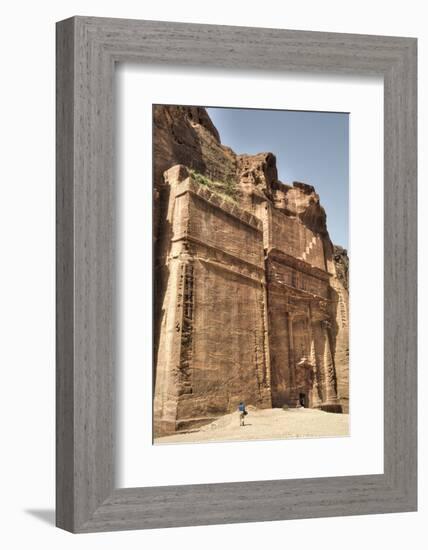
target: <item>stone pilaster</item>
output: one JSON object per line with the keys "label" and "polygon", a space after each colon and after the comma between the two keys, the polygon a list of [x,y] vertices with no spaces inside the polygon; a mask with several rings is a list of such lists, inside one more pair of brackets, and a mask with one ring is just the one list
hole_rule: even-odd
{"label": "stone pilaster", "polygon": [[288,330],[289,344],[289,382],[290,386],[289,395],[289,406],[297,406],[299,402],[298,396],[296,392],[296,356],[294,346],[293,319],[292,313],[288,312],[287,315]]}
{"label": "stone pilaster", "polygon": [[321,321],[321,323],[324,351],[323,357],[324,385],[324,398],[321,409],[333,412],[341,412],[341,407],[337,398],[336,383],[336,379],[334,363],[330,345],[330,338],[328,333],[329,329],[327,320]]}
{"label": "stone pilaster", "polygon": [[164,303],[164,313],[157,357],[154,404],[154,429],[157,436],[175,431],[179,389],[177,382],[178,368],[180,364],[182,332],[183,293],[182,289],[185,264],[177,258],[169,262],[170,273]]}
{"label": "stone pilaster", "polygon": [[315,340],[313,327],[313,323],[310,306],[309,311],[307,319],[307,327],[309,339],[309,364],[312,365],[312,373],[313,384],[311,396],[311,407],[316,408],[320,407],[322,402],[320,391],[320,382],[319,367],[317,363],[315,347]]}

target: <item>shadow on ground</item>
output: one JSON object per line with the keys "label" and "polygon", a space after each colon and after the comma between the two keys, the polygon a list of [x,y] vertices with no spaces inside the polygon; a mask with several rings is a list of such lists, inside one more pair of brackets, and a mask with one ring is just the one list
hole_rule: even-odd
{"label": "shadow on ground", "polygon": [[53,509],[29,509],[25,510],[25,512],[30,515],[52,526],[55,526],[55,510]]}

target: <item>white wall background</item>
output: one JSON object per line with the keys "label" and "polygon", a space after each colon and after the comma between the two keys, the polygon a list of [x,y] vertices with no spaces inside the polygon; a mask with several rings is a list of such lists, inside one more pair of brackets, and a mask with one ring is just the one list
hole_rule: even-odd
{"label": "white wall background", "polygon": [[[427,206],[427,165],[428,81],[428,29],[424,20],[424,3],[416,0],[406,2],[353,0],[347,2],[330,0],[291,1],[265,0],[260,2],[217,0],[211,3],[198,0],[134,2],[130,0],[70,0],[66,3],[50,0],[36,2],[15,0],[2,6],[0,35],[2,58],[0,115],[1,157],[0,237],[1,241],[0,298],[0,362],[2,375],[0,389],[1,449],[0,542],[3,548],[31,547],[49,549],[141,548],[226,548],[237,547],[250,549],[273,544],[278,547],[333,548],[340,545],[348,550],[384,546],[390,550],[406,548],[420,536],[422,544],[426,539],[428,480],[425,465],[428,461],[427,432],[428,403],[423,399],[428,377],[425,369],[420,369],[419,390],[420,509],[419,513],[174,529],[72,536],[53,527],[54,488],[54,84],[54,22],[74,14],[314,30],[414,36],[419,38],[419,105],[420,245],[428,225],[422,214]],[[420,281],[428,278],[426,254],[420,253]],[[427,315],[421,307],[420,335],[427,332]],[[419,294],[422,305],[427,299],[427,287],[421,284]],[[427,352],[420,349],[420,365],[426,364]]]}

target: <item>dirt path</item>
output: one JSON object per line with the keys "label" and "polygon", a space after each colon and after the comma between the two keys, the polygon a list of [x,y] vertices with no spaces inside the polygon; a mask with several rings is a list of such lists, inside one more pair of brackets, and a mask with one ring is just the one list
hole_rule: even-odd
{"label": "dirt path", "polygon": [[229,441],[267,439],[280,439],[306,437],[316,437],[349,436],[349,415],[330,413],[313,409],[292,409],[288,410],[276,409],[264,409],[262,410],[250,410],[244,427],[240,427],[238,413],[232,413],[219,418],[210,424],[191,431],[155,439],[155,444],[185,443],[211,441]]}

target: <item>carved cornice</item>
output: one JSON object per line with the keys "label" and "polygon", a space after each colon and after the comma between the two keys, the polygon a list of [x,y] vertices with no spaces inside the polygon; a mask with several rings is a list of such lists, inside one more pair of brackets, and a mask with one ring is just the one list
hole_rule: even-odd
{"label": "carved cornice", "polygon": [[176,198],[187,193],[197,198],[202,200],[215,208],[232,217],[244,224],[259,232],[263,231],[262,221],[251,213],[241,208],[237,205],[224,199],[219,195],[211,191],[207,187],[195,183],[190,177],[183,182],[179,184],[175,196]]}
{"label": "carved cornice", "polygon": [[266,256],[268,260],[272,260],[293,268],[308,274],[325,282],[329,283],[330,278],[331,274],[302,260],[288,254],[276,248],[272,247],[266,251]]}
{"label": "carved cornice", "polygon": [[[187,235],[182,235],[171,240],[172,243],[183,241],[192,244],[207,250],[209,255],[215,259],[215,256],[218,255],[223,256],[234,263],[238,263],[245,267],[250,269],[255,270],[261,274],[265,275],[265,270],[264,265],[258,265],[248,261],[240,257],[235,255],[230,252],[211,244],[206,243],[195,237],[185,234]],[[209,257],[206,259],[210,259]]]}
{"label": "carved cornice", "polygon": [[[276,283],[273,285],[268,283],[269,295],[274,295],[282,298],[287,311],[292,314],[292,316],[313,316],[313,320],[317,321],[324,320],[328,320],[331,318],[329,308],[330,308],[331,300],[304,290],[298,289],[285,283]],[[303,310],[302,307],[306,309],[309,305],[311,309],[311,314],[309,315],[307,309]]]}
{"label": "carved cornice", "polygon": [[251,274],[245,273],[221,262],[216,261],[208,258],[200,257],[195,257],[195,261],[200,261],[204,263],[220,269],[227,272],[244,279],[248,280],[261,286],[265,286],[264,278],[258,278]]}

